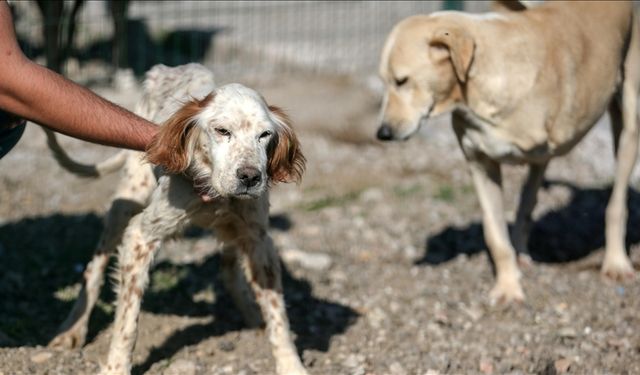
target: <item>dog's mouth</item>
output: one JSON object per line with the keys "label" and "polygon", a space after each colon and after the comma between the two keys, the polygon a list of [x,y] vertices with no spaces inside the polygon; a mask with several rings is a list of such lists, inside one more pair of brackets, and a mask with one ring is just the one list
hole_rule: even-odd
{"label": "dog's mouth", "polygon": [[239,199],[256,199],[261,196],[261,195],[263,191],[262,189],[257,189],[245,187],[239,187],[231,196],[231,197]]}
{"label": "dog's mouth", "polygon": [[210,182],[210,177],[193,177],[193,183],[194,191],[206,202],[210,201],[221,196],[221,194],[214,188]]}
{"label": "dog's mouth", "polygon": [[427,123],[431,116],[433,105],[431,105],[415,122],[395,124],[393,127],[390,123],[383,122],[380,126],[376,134],[377,139],[381,141],[407,141],[419,132]]}

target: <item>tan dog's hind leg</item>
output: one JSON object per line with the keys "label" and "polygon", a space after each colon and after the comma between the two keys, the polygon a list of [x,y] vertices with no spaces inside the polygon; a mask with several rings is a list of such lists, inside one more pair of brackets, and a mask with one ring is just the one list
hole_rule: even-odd
{"label": "tan dog's hind leg", "polygon": [[634,20],[633,32],[624,66],[624,80],[621,90],[622,97],[621,102],[622,106],[620,115],[619,103],[613,99],[610,105],[611,120],[614,136],[618,135],[617,140],[614,144],[617,148],[616,152],[617,164],[613,189],[606,212],[606,248],[602,271],[603,275],[614,280],[620,280],[632,277],[635,273],[625,249],[625,243],[627,219],[627,192],[629,180],[637,157],[639,131],[637,109],[637,98],[640,85],[640,53],[637,20]]}
{"label": "tan dog's hind leg", "polygon": [[141,211],[146,201],[156,185],[155,179],[150,167],[140,165],[136,157],[128,159],[124,175],[114,195],[113,202],[105,218],[104,229],[92,259],[88,264],[83,274],[84,283],[77,299],[71,311],[59,329],[57,334],[47,346],[55,348],[73,349],[84,345],[86,338],[89,318],[99,296],[104,279],[104,270],[117,246],[121,242],[123,233],[130,219]]}
{"label": "tan dog's hind leg", "polygon": [[515,251],[509,239],[507,224],[504,216],[500,165],[496,162],[480,155],[476,160],[469,160],[473,179],[483,213],[483,230],[485,239],[496,268],[496,283],[490,294],[491,302],[507,302],[524,300],[524,295],[520,283],[520,272],[517,265]]}
{"label": "tan dog's hind leg", "polygon": [[250,283],[265,320],[268,337],[272,347],[272,351],[276,364],[276,372],[280,375],[303,375],[307,373],[299,358],[290,333],[289,322],[286,313],[282,288],[280,262],[269,236],[265,235],[254,244],[247,244],[241,248],[246,252],[249,262],[248,268],[250,272]]}
{"label": "tan dog's hind leg", "polygon": [[530,164],[527,179],[522,189],[515,223],[512,234],[512,239],[514,246],[518,253],[518,258],[520,263],[530,263],[531,260],[528,249],[528,242],[532,221],[531,216],[537,202],[537,193],[543,180],[544,175],[548,162],[541,164]]}
{"label": "tan dog's hind leg", "polygon": [[256,302],[254,294],[247,280],[247,275],[249,271],[247,266],[248,262],[246,254],[231,246],[225,246],[222,252],[221,259],[221,276],[227,290],[233,299],[236,306],[242,314],[246,325],[251,328],[261,327],[264,323],[260,311],[259,307]]}

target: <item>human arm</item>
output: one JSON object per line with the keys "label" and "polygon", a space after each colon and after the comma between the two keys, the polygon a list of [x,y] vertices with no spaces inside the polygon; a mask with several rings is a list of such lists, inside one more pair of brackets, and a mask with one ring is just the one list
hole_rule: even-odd
{"label": "human arm", "polygon": [[143,151],[157,132],[157,126],[126,110],[100,97],[89,90],[26,58],[18,45],[13,27],[10,10],[6,1],[0,1],[0,108],[6,111],[32,121],[50,129],[73,137],[100,144]]}

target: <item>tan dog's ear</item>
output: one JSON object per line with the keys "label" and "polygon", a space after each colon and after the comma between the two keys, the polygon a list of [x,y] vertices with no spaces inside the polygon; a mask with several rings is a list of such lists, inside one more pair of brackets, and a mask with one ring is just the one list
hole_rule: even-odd
{"label": "tan dog's ear", "polygon": [[196,115],[213,99],[213,95],[210,94],[201,100],[193,100],[187,103],[181,108],[163,124],[158,132],[146,149],[146,159],[150,162],[162,166],[168,173],[182,173],[187,169],[191,161],[190,146],[197,136],[198,131],[195,122]]}
{"label": "tan dog's ear", "polygon": [[460,82],[466,82],[467,74],[473,58],[475,46],[474,40],[466,31],[460,28],[444,28],[436,30],[432,38],[429,42],[430,46],[445,46],[449,51],[450,57],[457,77]]}
{"label": "tan dog's ear", "polygon": [[279,107],[273,106],[268,106],[277,123],[276,133],[268,149],[268,174],[272,182],[300,182],[305,168],[306,160],[300,149],[300,144],[292,128],[290,119]]}

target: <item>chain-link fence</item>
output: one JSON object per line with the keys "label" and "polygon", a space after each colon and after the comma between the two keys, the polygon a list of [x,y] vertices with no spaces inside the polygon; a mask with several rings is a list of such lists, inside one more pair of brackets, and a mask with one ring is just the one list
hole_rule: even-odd
{"label": "chain-link fence", "polygon": [[[130,1],[124,20],[114,20],[111,3],[104,1],[87,1],[78,11],[70,57],[62,67],[66,74],[81,82],[109,79],[116,63],[114,40],[120,40],[122,53],[119,65],[130,68],[139,76],[156,63],[174,65],[195,61],[201,62],[210,67],[225,81],[239,77],[264,75],[296,69],[312,72],[358,74],[366,75],[375,73],[381,48],[387,35],[395,23],[410,15],[455,8],[476,12],[490,9],[490,2],[464,1],[181,1]],[[44,60],[43,20],[34,1],[13,2],[17,30],[23,46],[32,57]],[[115,22],[127,22],[121,39],[114,36]],[[64,7],[72,8],[76,2],[67,0]]]}

